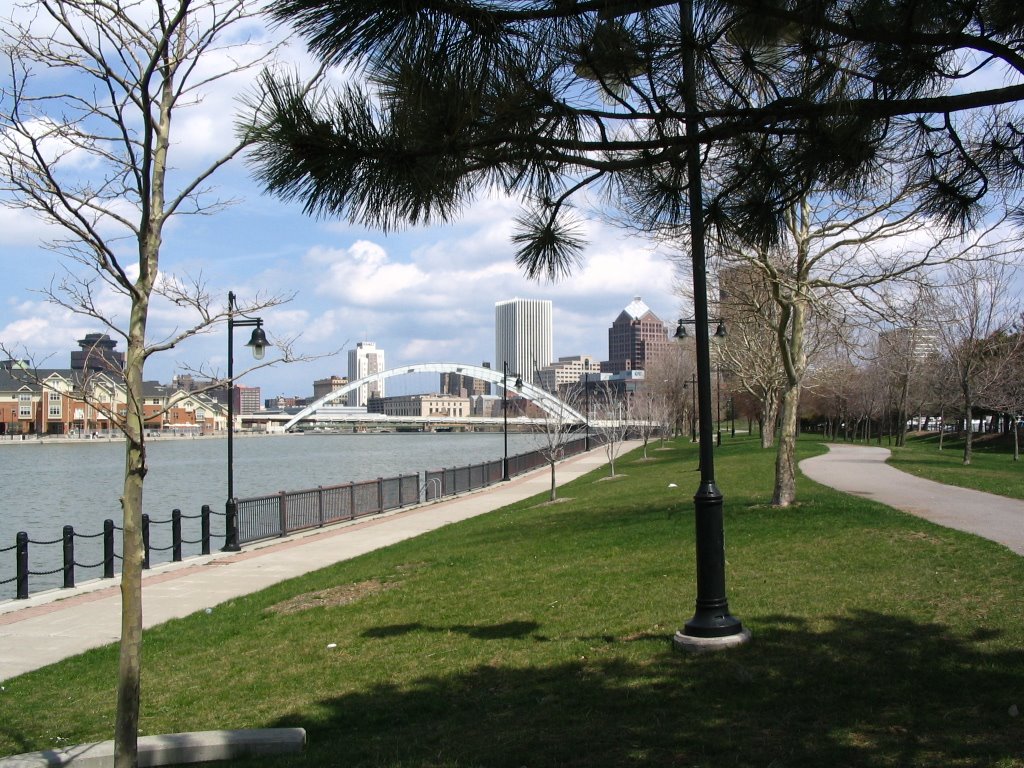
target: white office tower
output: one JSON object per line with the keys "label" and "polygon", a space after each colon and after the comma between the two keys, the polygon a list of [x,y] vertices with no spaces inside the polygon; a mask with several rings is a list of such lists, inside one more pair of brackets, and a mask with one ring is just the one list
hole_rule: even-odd
{"label": "white office tower", "polygon": [[495,367],[499,372],[506,363],[509,374],[516,374],[526,381],[536,383],[538,379],[538,371],[553,362],[553,343],[552,302],[548,300],[515,299],[495,303],[496,350]]}
{"label": "white office tower", "polygon": [[[365,377],[385,370],[384,352],[377,349],[374,342],[364,342],[357,343],[355,348],[348,351],[348,378],[350,382],[354,382]],[[349,406],[366,406],[371,397],[384,397],[384,381],[375,381],[370,383],[362,385],[349,393],[347,402]]]}

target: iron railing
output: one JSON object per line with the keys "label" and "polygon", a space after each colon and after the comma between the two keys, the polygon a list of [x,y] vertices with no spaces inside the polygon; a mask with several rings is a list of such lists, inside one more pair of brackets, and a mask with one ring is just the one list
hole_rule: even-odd
{"label": "iron railing", "polygon": [[292,492],[283,492],[265,496],[237,499],[239,545],[269,538],[282,537],[301,531],[389,511],[420,503],[421,497],[418,474],[414,474]]}

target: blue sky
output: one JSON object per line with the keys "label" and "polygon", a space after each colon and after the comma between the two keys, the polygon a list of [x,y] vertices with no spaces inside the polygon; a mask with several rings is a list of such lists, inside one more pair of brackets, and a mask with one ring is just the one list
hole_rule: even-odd
{"label": "blue sky", "polygon": [[[255,371],[242,382],[263,388],[263,396],[311,394],[313,379],[347,372],[346,349],[361,341],[372,341],[385,351],[388,367],[427,362],[477,363],[494,360],[494,303],[512,297],[551,299],[554,307],[554,347],[556,356],[586,354],[607,358],[607,328],[634,296],[639,296],[667,323],[680,314],[683,301],[676,296],[676,270],[661,248],[593,218],[584,224],[589,244],[584,261],[570,278],[556,284],[529,282],[517,270],[509,234],[519,203],[499,195],[479,200],[454,223],[386,235],[339,221],[310,219],[296,206],[262,194],[238,159],[213,178],[219,195],[239,202],[215,216],[178,218],[166,228],[161,271],[181,277],[202,277],[215,302],[226,304],[229,289],[243,302],[258,294],[296,294],[290,303],[261,313],[270,336],[297,337],[296,351],[319,356],[340,349],[338,356]],[[47,366],[65,367],[77,339],[90,332],[104,330],[98,323],[47,302],[39,291],[61,276],[68,263],[42,246],[50,231],[26,212],[0,207],[0,251],[3,255],[4,278],[0,286],[0,342]],[[201,106],[178,113],[172,162],[185,175],[217,155],[232,139],[230,116],[236,95],[249,84],[235,77],[209,93]],[[221,326],[149,361],[146,378],[168,381],[182,366],[226,371],[226,329]],[[180,313],[157,305],[151,314],[150,338],[160,338],[185,322]],[[388,391],[425,391],[437,383],[396,379]],[[286,62],[303,64],[303,51],[294,48],[283,56]],[[111,298],[111,312],[124,316],[124,305]],[[236,333],[236,350],[245,340],[241,328]],[[0,0],[0,10],[11,8],[11,0]],[[236,351],[236,372],[244,362]]]}

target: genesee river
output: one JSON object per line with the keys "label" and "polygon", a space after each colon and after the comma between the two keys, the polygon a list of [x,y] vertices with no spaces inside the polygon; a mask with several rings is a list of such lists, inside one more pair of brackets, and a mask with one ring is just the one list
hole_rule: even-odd
{"label": "genesee river", "polygon": [[[324,434],[234,437],[234,490],[239,498],[408,474],[499,459],[503,454],[503,433],[450,433]],[[0,502],[0,549],[14,545],[17,531],[26,531],[32,541],[60,539],[64,525],[72,525],[77,535],[101,532],[105,518],[121,524],[120,496],[123,482],[124,442],[101,440],[0,442],[0,480],[3,492]],[[152,439],[147,444],[149,471],[145,483],[144,511],[154,520],[167,520],[176,507],[187,515],[197,514],[203,504],[223,513],[227,485],[226,438]],[[30,545],[30,571],[43,571],[61,567],[62,545]],[[92,565],[102,559],[101,539],[76,539],[75,561]],[[509,433],[509,455],[537,449],[538,435]],[[14,551],[0,553],[0,582],[13,577],[17,566]],[[30,577],[30,593],[62,584],[62,574]],[[151,541],[154,547],[170,544],[170,525],[154,526]],[[215,516],[212,525],[215,550],[223,544],[223,517]],[[199,520],[185,520],[184,539],[198,539]],[[99,568],[76,570],[76,582],[102,575]],[[15,584],[0,585],[0,601],[15,596]],[[170,552],[152,552],[153,564],[170,560]],[[184,547],[185,556],[199,552],[197,544]]]}

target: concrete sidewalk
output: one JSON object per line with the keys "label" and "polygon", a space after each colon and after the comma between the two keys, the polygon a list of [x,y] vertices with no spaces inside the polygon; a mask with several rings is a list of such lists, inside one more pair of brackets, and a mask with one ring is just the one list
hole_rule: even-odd
{"label": "concrete sidewalk", "polygon": [[1024,555],[1024,501],[942,484],[900,471],[886,464],[890,451],[884,448],[829,443],[829,453],[802,461],[799,466],[805,475],[815,481],[841,491],[871,499],[923,518],[943,526],[975,534],[1002,544],[1018,554]]}
{"label": "concrete sidewalk", "polygon": [[[291,537],[249,546],[240,552],[212,554],[158,567],[145,572],[143,584],[144,627],[150,627],[259,590],[276,583],[505,506],[549,490],[550,470],[543,468],[503,483],[463,496]],[[119,580],[95,580],[74,589],[48,591],[26,599],[0,603],[0,682],[92,648],[120,640],[120,600]],[[556,476],[559,486],[607,463],[603,447],[560,462]],[[624,444],[623,454],[641,444],[635,441]]]}

